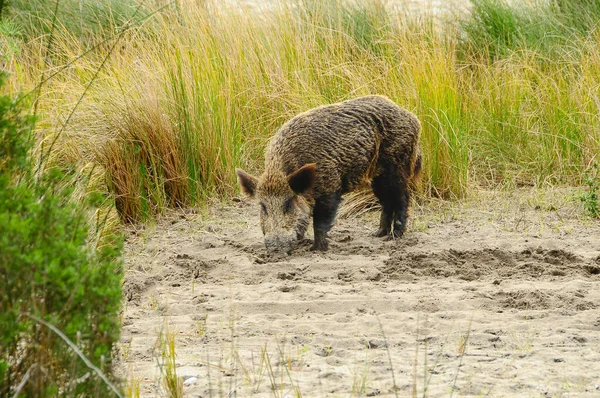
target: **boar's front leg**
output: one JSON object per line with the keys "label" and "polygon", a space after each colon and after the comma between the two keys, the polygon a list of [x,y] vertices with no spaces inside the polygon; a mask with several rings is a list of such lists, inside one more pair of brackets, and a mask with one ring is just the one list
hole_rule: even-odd
{"label": "boar's front leg", "polygon": [[341,201],[341,195],[336,193],[324,195],[316,199],[313,211],[314,241],[311,250],[316,250],[325,251],[328,249],[327,234],[331,228],[335,219],[339,205]]}

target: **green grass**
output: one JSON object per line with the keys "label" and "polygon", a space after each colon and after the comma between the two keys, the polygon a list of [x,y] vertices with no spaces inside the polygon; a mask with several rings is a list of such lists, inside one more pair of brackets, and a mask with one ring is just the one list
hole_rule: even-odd
{"label": "green grass", "polygon": [[[424,156],[423,195],[458,199],[479,185],[582,185],[584,172],[600,154],[600,125],[596,84],[600,76],[599,40],[591,14],[599,15],[598,1],[530,3],[516,7],[492,0],[474,0],[473,13],[459,24],[440,25],[431,14],[398,14],[387,9],[383,2],[310,1],[300,7],[292,0],[266,11],[221,6],[216,2],[170,4],[165,1],[152,0],[139,7],[126,3],[102,2],[103,13],[88,10],[87,17],[99,20],[84,33],[71,18],[54,35],[52,56],[45,57],[46,36],[39,22],[16,18],[14,23],[24,23],[25,36],[18,49],[12,48],[7,63],[12,74],[10,90],[33,90],[42,72],[48,75],[103,40],[108,40],[49,80],[44,87],[38,104],[40,140],[51,141],[85,90],[85,95],[49,157],[51,164],[76,164],[82,169],[95,165],[94,188],[112,192],[123,221],[145,220],[169,207],[203,203],[208,197],[236,195],[235,166],[260,173],[265,144],[285,121],[300,112],[319,105],[372,93],[384,94],[418,115],[423,125],[422,141]],[[121,26],[130,19],[145,21],[118,38],[118,45],[109,53]],[[100,25],[98,38],[88,34]],[[45,22],[52,11],[39,12]]]}
{"label": "green grass", "polygon": [[583,203],[584,210],[590,217],[600,219],[600,200],[599,196],[600,186],[600,167],[595,163],[585,174],[586,179],[585,182],[587,189],[579,198]]}
{"label": "green grass", "polygon": [[159,337],[159,342],[160,360],[159,365],[161,373],[161,383],[166,396],[170,398],[180,398],[184,396],[183,391],[183,381],[177,374],[175,338],[176,334],[169,331],[167,326],[164,336],[162,333]]}
{"label": "green grass", "polygon": [[[147,14],[146,7],[134,0],[8,0],[6,6],[6,12],[12,20],[22,26],[28,35],[35,36],[48,33],[52,30],[53,20],[63,34],[70,35],[89,41],[95,37],[111,35],[114,31],[126,23],[141,18]],[[56,19],[54,14],[56,9]]]}
{"label": "green grass", "polygon": [[554,56],[571,50],[574,43],[589,36],[596,30],[600,13],[600,0],[557,0],[553,1],[533,0],[514,2],[509,2],[505,0],[471,0],[472,7],[471,14],[461,22],[465,34],[462,44],[465,51],[476,56],[488,56],[493,60],[507,56],[516,51],[524,49],[535,50],[547,55]]}

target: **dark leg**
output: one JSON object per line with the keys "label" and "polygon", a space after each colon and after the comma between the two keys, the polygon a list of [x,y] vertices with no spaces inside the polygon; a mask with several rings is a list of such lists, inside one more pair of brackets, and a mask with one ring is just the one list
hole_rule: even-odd
{"label": "dark leg", "polygon": [[393,223],[393,237],[401,237],[406,229],[407,215],[409,199],[409,193],[406,179],[400,178],[394,174],[384,174],[374,178],[372,183],[373,191],[382,206],[382,210],[379,229],[375,232],[374,236],[383,237],[392,234],[392,221]]}
{"label": "dark leg", "polygon": [[332,226],[337,213],[337,210],[341,201],[341,196],[336,193],[322,196],[316,200],[313,210],[314,242],[311,250],[320,250],[325,251],[328,249],[327,234]]}
{"label": "dark leg", "polygon": [[382,207],[382,212],[380,218],[380,222],[379,229],[372,236],[381,237],[390,235],[394,213],[393,199],[390,188],[390,178],[385,175],[381,175],[374,178],[372,182],[372,186],[373,192],[378,199]]}
{"label": "dark leg", "polygon": [[394,217],[394,225],[393,236],[397,238],[402,236],[406,229],[407,220],[408,214],[408,208],[410,197],[410,195],[406,181],[407,180],[401,179],[397,182],[398,191],[397,189],[397,197],[395,202]]}

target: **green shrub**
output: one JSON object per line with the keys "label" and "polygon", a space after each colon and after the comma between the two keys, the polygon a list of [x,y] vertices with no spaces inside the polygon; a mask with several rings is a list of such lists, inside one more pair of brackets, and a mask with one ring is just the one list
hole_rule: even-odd
{"label": "green shrub", "polygon": [[63,187],[71,185],[62,172],[53,169],[40,177],[34,177],[31,155],[33,119],[23,115],[8,96],[0,96],[0,396],[112,396],[109,387],[67,345],[64,340],[48,327],[44,322],[54,326],[64,333],[95,366],[111,377],[111,348],[119,337],[120,327],[119,315],[122,273],[120,236],[105,237],[98,249],[91,249],[88,243],[88,211],[93,203],[75,204],[70,199],[71,191]]}

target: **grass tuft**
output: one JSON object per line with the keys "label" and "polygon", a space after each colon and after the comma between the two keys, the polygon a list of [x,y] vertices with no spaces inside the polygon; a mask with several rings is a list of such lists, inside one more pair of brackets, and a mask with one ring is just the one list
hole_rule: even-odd
{"label": "grass tuft", "polygon": [[583,203],[584,210],[591,218],[600,218],[600,168],[596,162],[585,174],[586,178],[585,183],[588,189],[581,195],[580,199]]}
{"label": "grass tuft", "polygon": [[183,379],[177,376],[176,366],[176,354],[175,339],[176,333],[170,332],[167,327],[165,332],[160,334],[158,341],[159,347],[159,365],[161,372],[161,384],[167,397],[172,398],[179,398],[183,397]]}

